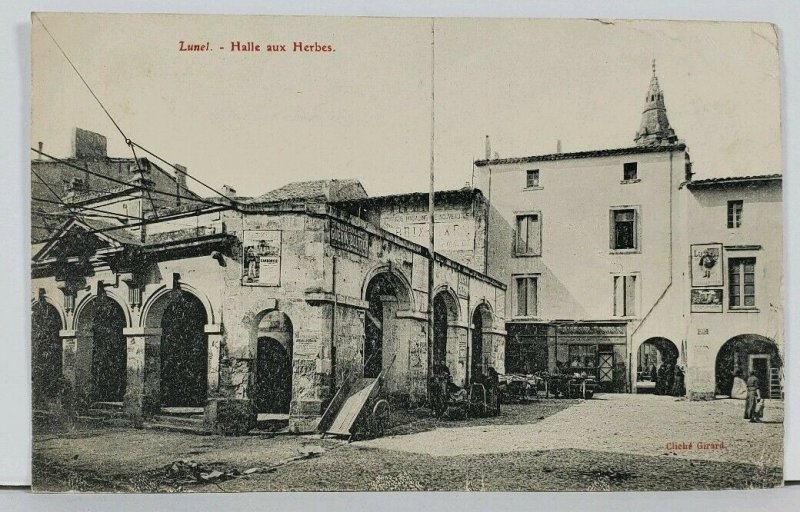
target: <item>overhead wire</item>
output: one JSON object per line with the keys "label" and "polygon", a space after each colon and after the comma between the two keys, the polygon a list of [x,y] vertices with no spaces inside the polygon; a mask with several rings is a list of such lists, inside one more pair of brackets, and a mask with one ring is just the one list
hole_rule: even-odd
{"label": "overhead wire", "polygon": [[[40,154],[55,161],[75,169],[82,171],[91,175],[99,177],[115,183],[140,190],[145,191],[146,187],[130,183],[107,176],[101,174],[78,166],[70,162],[48,154],[43,152],[40,153]],[[224,206],[224,204],[201,198],[196,198],[153,189],[152,194],[162,195],[168,197],[178,198],[192,202],[196,202],[216,206]],[[39,150],[31,148],[34,152]]]}

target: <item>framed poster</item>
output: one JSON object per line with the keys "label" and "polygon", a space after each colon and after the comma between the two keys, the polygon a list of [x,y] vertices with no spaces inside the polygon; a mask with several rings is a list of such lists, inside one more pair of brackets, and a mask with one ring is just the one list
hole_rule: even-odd
{"label": "framed poster", "polygon": [[281,262],[281,230],[245,230],[243,240],[243,269],[242,284],[253,286],[280,286]]}
{"label": "framed poster", "polygon": [[691,312],[702,312],[721,313],[723,310],[723,291],[720,287],[713,289],[691,289]]}
{"label": "framed poster", "polygon": [[691,246],[691,281],[693,287],[723,287],[722,254],[722,243],[713,243],[711,244],[696,244]]}

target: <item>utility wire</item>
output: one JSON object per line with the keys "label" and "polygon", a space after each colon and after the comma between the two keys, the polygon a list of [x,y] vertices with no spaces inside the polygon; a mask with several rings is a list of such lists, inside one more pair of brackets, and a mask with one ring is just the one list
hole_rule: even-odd
{"label": "utility wire", "polygon": [[[135,142],[131,141],[132,146],[137,147],[148,154],[167,165],[173,168],[175,172],[180,173],[186,176],[220,196],[232,202],[236,202],[236,200],[225,195],[199,179],[192,176],[185,171],[149,150]],[[170,175],[162,169],[155,167],[160,171],[168,176]]]}
{"label": "utility wire", "polygon": [[[90,93],[122,136],[126,143],[131,149],[138,168],[142,171],[134,148],[137,147],[183,174],[212,191],[216,194],[230,201],[235,201],[197,178],[190,175],[185,171],[176,167],[176,166],[131,140],[124,132],[99,98],[53,35],[38,15],[35,12],[33,15],[39,22]],[[157,209],[148,189],[147,194],[153,208],[156,219],[158,218]],[[160,171],[166,174],[162,169],[156,168]]]}
{"label": "utility wire", "polygon": [[[70,162],[58,158],[43,152],[40,153],[40,154],[55,161],[63,164],[67,166],[81,171],[127,187],[145,191],[146,187],[137,185],[103,175],[75,165]],[[152,193],[169,197],[177,198],[200,203],[216,206],[225,206],[217,202],[215,202],[200,198],[193,198],[181,195],[157,190],[153,190]],[[34,152],[39,150],[31,148]]]}
{"label": "utility wire", "polygon": [[[96,101],[111,121],[122,136],[126,144],[131,148],[138,170],[142,170],[131,141],[126,135],[88,83],[56,39],[36,13],[32,14],[39,22],[67,61]],[[147,195],[153,209],[154,215],[158,219],[157,208],[148,189]]]}
{"label": "utility wire", "polygon": [[[100,214],[113,215],[119,218],[132,219],[137,220],[141,220],[141,217],[136,217],[122,213],[110,212],[106,210],[102,210],[98,208],[93,208],[89,206],[81,206],[71,205],[67,204],[66,207],[70,209],[70,215],[76,215],[72,210],[86,210]],[[51,201],[48,199],[43,199],[39,197],[31,197],[31,200],[51,204],[59,205],[62,204],[55,201]]]}
{"label": "utility wire", "polygon": [[86,87],[99,105],[108,117],[125,140],[130,141],[121,128],[94,92],[77,68],[44,23],[36,13],[32,14],[42,26],[54,43],[64,57],[76,73]]}

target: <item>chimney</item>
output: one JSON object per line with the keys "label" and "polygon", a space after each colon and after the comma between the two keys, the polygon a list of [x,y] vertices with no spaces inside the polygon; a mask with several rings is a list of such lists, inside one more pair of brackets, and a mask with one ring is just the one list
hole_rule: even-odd
{"label": "chimney", "polygon": [[38,153],[37,160],[42,160],[43,143],[44,142],[40,141],[38,143]]}
{"label": "chimney", "polygon": [[223,185],[222,190],[222,195],[229,197],[235,196],[236,194],[237,193],[235,189],[228,185]]}
{"label": "chimney", "polygon": [[561,154],[562,152],[562,144],[560,139],[557,139],[556,150],[556,154]]}
{"label": "chimney", "polygon": [[491,157],[491,146],[490,139],[489,135],[485,135],[485,159],[490,161]]}
{"label": "chimney", "polygon": [[73,156],[77,159],[87,160],[107,158],[107,142],[106,137],[100,134],[76,127],[73,140]]}

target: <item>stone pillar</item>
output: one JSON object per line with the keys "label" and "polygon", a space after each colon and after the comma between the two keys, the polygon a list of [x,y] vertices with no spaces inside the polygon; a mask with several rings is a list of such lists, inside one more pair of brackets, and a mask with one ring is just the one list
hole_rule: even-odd
{"label": "stone pillar", "polygon": [[127,372],[126,391],[123,401],[126,414],[135,425],[141,425],[142,421],[159,411],[161,400],[161,362],[160,347],[162,330],[157,328],[139,327],[122,329],[127,339]]}
{"label": "stone pillar", "polygon": [[206,427],[219,434],[226,435],[244,435],[256,425],[257,415],[253,402],[249,397],[251,380],[254,369],[255,357],[247,352],[229,353],[223,362],[222,356],[223,330],[221,325],[209,324],[204,327],[208,337],[208,387],[207,392],[208,398],[204,413],[204,422]]}
{"label": "stone pillar", "polygon": [[220,368],[221,347],[223,334],[222,333],[222,324],[208,324],[204,326],[204,331],[207,336],[207,351],[208,355],[207,368],[207,394],[208,398],[214,398],[219,396]]}
{"label": "stone pillar", "polygon": [[716,353],[706,344],[700,345],[688,340],[687,367],[685,379],[688,400],[712,400],[715,398],[716,384]]}
{"label": "stone pillar", "polygon": [[447,355],[446,362],[452,376],[454,384],[462,387],[465,386],[468,361],[467,356],[467,349],[469,325],[463,322],[448,322],[447,347]]}
{"label": "stone pillar", "polygon": [[505,374],[505,353],[506,331],[492,328],[482,330],[483,350],[483,358],[486,368],[493,367],[499,374]]}
{"label": "stone pillar", "polygon": [[60,330],[59,333],[62,343],[62,378],[65,384],[59,391],[59,400],[62,411],[71,417],[75,411],[75,398],[76,376],[77,352],[77,345],[76,332],[73,330]]}

